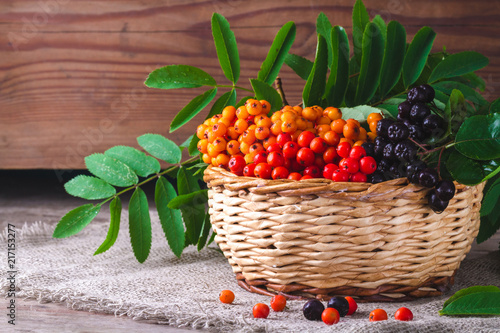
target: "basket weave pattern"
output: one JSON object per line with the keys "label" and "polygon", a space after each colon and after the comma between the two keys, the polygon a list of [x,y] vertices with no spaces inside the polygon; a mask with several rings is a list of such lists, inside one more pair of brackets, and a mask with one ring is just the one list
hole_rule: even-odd
{"label": "basket weave pattern", "polygon": [[453,275],[468,252],[479,227],[479,213],[483,184],[472,187],[456,184],[457,193],[443,213],[437,214],[427,207],[426,195],[429,190],[410,183],[404,178],[373,185],[364,183],[337,183],[324,179],[313,179],[301,181],[269,180],[237,176],[223,169],[208,167],[204,178],[209,188],[209,203],[212,227],[217,234],[215,239],[235,272],[240,285],[250,291],[266,294],[282,293],[291,298],[312,297],[327,299],[334,295],[357,295],[363,300],[377,301],[406,300],[418,297],[441,295],[453,282]]}

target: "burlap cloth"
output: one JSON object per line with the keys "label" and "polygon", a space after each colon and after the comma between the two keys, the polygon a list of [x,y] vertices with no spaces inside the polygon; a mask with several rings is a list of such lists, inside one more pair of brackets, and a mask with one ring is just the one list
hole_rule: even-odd
{"label": "burlap cloth", "polygon": [[[17,277],[18,297],[47,302],[65,303],[68,307],[77,310],[128,316],[134,319],[152,319],[159,323],[180,327],[189,327],[217,332],[403,332],[500,332],[500,317],[481,318],[477,317],[453,318],[439,316],[438,312],[446,298],[458,289],[474,285],[500,285],[500,256],[498,251],[474,260],[465,260],[457,274],[454,289],[446,296],[403,303],[369,303],[359,304],[358,311],[351,317],[342,318],[339,324],[332,326],[306,320],[301,311],[304,301],[289,301],[287,310],[279,313],[271,312],[268,319],[253,319],[252,314],[253,305],[260,302],[269,304],[270,297],[249,293],[238,287],[228,262],[214,245],[198,253],[194,247],[187,248],[180,259],[176,258],[167,247],[157,216],[152,211],[153,233],[153,244],[150,256],[144,264],[140,264],[133,258],[128,233],[128,222],[124,218],[117,242],[107,253],[92,257],[93,252],[105,238],[108,226],[100,223],[92,223],[78,235],[65,239],[52,239],[51,235],[54,227],[40,222],[19,228],[17,232]],[[415,319],[411,322],[400,322],[391,318],[396,310],[402,306],[408,307],[413,311]],[[385,309],[389,315],[389,320],[382,322],[368,322],[369,311],[379,307]],[[237,297],[232,305],[219,303],[218,294],[223,289],[232,289]],[[2,278],[0,286],[4,297],[7,288],[6,278]],[[6,249],[6,232],[0,235],[1,247]],[[6,271],[6,259],[1,261],[2,271]],[[126,211],[121,217],[128,216]]]}

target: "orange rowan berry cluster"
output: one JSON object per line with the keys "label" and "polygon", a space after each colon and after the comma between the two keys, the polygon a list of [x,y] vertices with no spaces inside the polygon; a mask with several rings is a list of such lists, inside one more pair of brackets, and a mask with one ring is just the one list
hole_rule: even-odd
{"label": "orange rowan berry cluster", "polygon": [[[285,178],[296,179],[326,177],[324,169],[329,163],[328,178],[333,179],[331,173],[339,168],[339,163],[348,156],[352,148],[356,147],[358,165],[366,154],[359,149],[363,143],[374,140],[376,124],[383,117],[377,113],[370,114],[367,120],[371,129],[368,133],[355,119],[342,120],[342,113],[338,108],[330,107],[324,108],[317,106],[303,108],[299,106],[286,106],[270,115],[270,103],[264,100],[248,99],[244,105],[237,108],[230,106],[225,107],[222,113],[209,118],[197,128],[198,148],[205,163],[227,169],[238,175],[253,176],[269,179],[280,179]],[[354,177],[353,181],[366,181],[366,177]],[[341,181],[351,180],[351,175],[346,178],[344,173]],[[342,154],[336,151],[342,146]],[[359,165],[356,172],[362,171]]]}

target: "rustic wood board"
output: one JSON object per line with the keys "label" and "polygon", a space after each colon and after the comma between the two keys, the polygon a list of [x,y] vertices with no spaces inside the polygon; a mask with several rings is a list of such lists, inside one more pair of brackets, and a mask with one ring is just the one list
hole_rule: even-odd
{"label": "rustic wood board", "polygon": [[[248,79],[255,76],[279,27],[291,19],[297,23],[297,37],[291,51],[312,60],[315,50],[315,20],[320,11],[324,11],[333,23],[344,26],[350,34],[353,0],[325,1],[260,1],[224,0],[214,1],[180,0],[126,1],[12,0],[0,2],[0,149],[0,169],[79,169],[84,168],[83,157],[93,152],[101,152],[114,145],[137,145],[135,137],[148,132],[167,134],[169,123],[180,109],[204,89],[165,91],[144,88],[143,82],[151,70],[166,64],[186,64],[200,66],[222,83],[227,82],[220,71],[210,32],[210,20],[212,12],[219,12],[228,18],[238,41],[242,66],[240,84],[249,88]],[[434,50],[440,50],[444,44],[449,52],[477,50],[490,58],[490,65],[479,73],[487,81],[488,89],[484,94],[489,101],[499,96],[500,84],[500,45],[497,38],[500,33],[500,1],[364,0],[372,17],[379,13],[386,21],[396,19],[405,25],[410,39],[422,25],[430,25],[438,34]],[[303,81],[285,66],[281,74],[289,102],[300,103]],[[195,129],[194,123],[168,136],[178,143],[184,141]]]}

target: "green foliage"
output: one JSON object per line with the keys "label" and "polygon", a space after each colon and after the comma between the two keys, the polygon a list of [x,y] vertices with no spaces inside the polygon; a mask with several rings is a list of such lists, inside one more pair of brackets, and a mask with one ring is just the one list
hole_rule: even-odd
{"label": "green foliage", "polygon": [[[290,53],[296,34],[296,25],[289,21],[278,31],[256,78],[249,78],[250,88],[236,86],[240,76],[240,60],[235,37],[226,18],[216,13],[212,16],[211,25],[215,48],[222,72],[231,84],[219,85],[212,76],[201,69],[185,65],[170,65],[153,70],[145,81],[145,85],[152,88],[167,89],[209,87],[207,91],[193,98],[173,119],[170,125],[170,133],[180,128],[202,112],[207,119],[218,114],[228,105],[241,106],[250,98],[269,100],[273,112],[282,107],[282,97],[272,86],[284,62],[305,82],[302,94],[303,106],[321,105],[341,107],[344,117],[364,121],[369,113],[382,112],[385,117],[396,118],[398,105],[405,99],[410,88],[429,82],[437,90],[432,109],[445,120],[446,130],[442,137],[424,142],[427,148],[419,150],[433,166],[439,164],[442,179],[453,179],[467,185],[474,185],[486,181],[478,242],[486,240],[500,228],[500,118],[500,98],[490,104],[480,93],[486,90],[486,82],[473,72],[488,65],[488,59],[478,53],[469,51],[453,54],[445,52],[430,53],[436,34],[430,27],[422,27],[407,45],[405,28],[394,20],[386,24],[378,14],[371,22],[368,12],[361,0],[357,0],[353,8],[352,45],[343,27],[332,25],[325,13],[320,13],[316,21],[317,43],[314,61]],[[146,196],[140,187],[144,184],[156,180],[155,198],[156,207],[168,245],[176,256],[180,256],[186,246],[193,245],[199,250],[214,240],[214,234],[210,235],[210,218],[206,211],[207,191],[198,184],[207,165],[201,162],[197,148],[198,138],[193,134],[180,146],[160,134],[145,134],[136,139],[144,152],[133,147],[119,146],[110,148],[103,154],[93,154],[85,158],[86,167],[96,177],[78,176],[64,185],[68,193],[89,200],[103,200],[97,205],[87,204],[72,210],[60,220],[54,232],[54,237],[66,237],[76,234],[92,221],[105,203],[110,203],[110,224],[106,239],[94,254],[105,252],[114,244],[120,228],[121,203],[120,196],[126,192],[135,191],[129,203],[130,235],[134,253],[139,263],[147,259],[151,244],[151,223]],[[182,162],[182,151],[185,147],[192,158]],[[171,165],[166,169],[161,171],[160,160]],[[237,96],[237,90],[244,91],[245,97]]]}
{"label": "green foliage", "polygon": [[107,235],[105,240],[95,252],[94,255],[102,253],[108,250],[115,242],[118,236],[120,226],[122,205],[119,197],[115,197],[110,204],[110,223]]}
{"label": "green foliage", "polygon": [[458,292],[450,298],[439,312],[440,315],[460,316],[471,315],[500,315],[500,288],[493,286],[478,286],[465,289]]}

